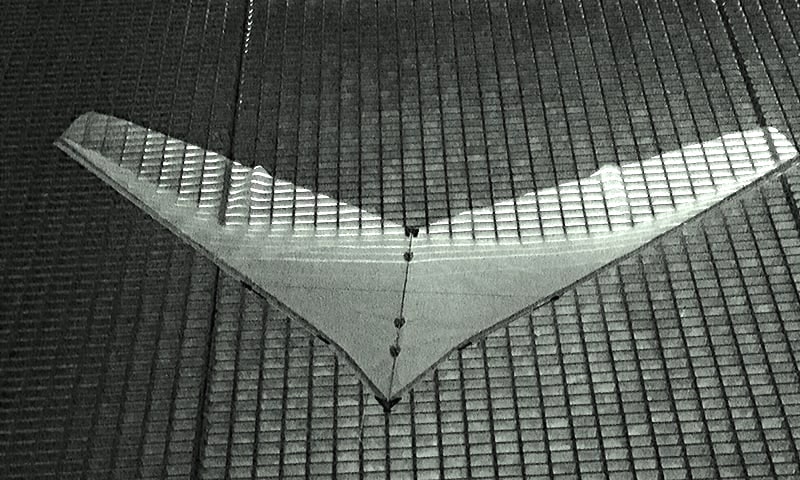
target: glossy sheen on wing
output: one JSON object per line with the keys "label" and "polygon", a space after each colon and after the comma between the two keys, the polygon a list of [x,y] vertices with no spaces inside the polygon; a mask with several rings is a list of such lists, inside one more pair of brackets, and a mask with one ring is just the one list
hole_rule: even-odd
{"label": "glossy sheen on wing", "polygon": [[[117,118],[89,112],[75,121],[56,144],[185,240],[283,306],[350,358],[379,396],[387,399],[399,394],[456,347],[566,287],[678,225],[797,155],[795,148],[773,128],[734,133],[635,163],[603,166],[592,175],[463,213],[421,227],[418,237],[406,236],[405,226],[385,221],[375,214],[274,177],[260,167],[248,168],[220,155]],[[405,319],[401,328],[395,327],[397,316]]]}

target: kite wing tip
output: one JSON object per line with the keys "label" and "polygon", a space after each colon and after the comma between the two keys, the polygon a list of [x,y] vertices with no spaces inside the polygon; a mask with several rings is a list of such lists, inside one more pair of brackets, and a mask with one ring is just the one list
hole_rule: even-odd
{"label": "kite wing tip", "polygon": [[107,126],[115,121],[120,122],[120,120],[114,117],[94,111],[87,111],[76,118],[67,128],[55,142],[56,145],[65,140],[69,140],[77,144],[83,144],[90,140],[95,136],[101,133],[105,136],[106,128],[94,128],[98,125]]}

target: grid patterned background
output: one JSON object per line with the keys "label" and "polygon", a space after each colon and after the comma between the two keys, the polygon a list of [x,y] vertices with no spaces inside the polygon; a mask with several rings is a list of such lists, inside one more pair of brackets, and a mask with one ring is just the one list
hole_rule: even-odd
{"label": "grid patterned background", "polygon": [[0,24],[0,320],[0,458],[5,478],[65,477],[454,478],[794,478],[798,477],[800,306],[800,176],[793,170],[738,197],[571,290],[556,302],[452,355],[387,416],[331,350],[215,268],[50,145],[75,116],[91,109],[109,112],[275,174],[399,221],[427,223],[469,206],[484,206],[533,185],[541,189],[595,170],[601,163],[637,160],[728,132],[774,125],[797,145],[800,6],[790,0],[517,2],[421,1],[248,3],[244,1],[56,2],[8,0]]}

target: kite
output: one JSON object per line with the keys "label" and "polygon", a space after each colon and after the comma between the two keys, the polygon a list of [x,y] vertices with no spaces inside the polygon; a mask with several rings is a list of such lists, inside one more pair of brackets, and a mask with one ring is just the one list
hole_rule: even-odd
{"label": "kite", "polygon": [[590,175],[421,225],[404,225],[269,174],[262,166],[251,168],[213,152],[113,116],[90,112],[78,117],[56,142],[57,146],[180,237],[313,331],[348,359],[387,410],[450,353],[524,313],[553,300],[562,291],[606,265],[625,256],[793,159],[798,153],[786,137],[773,127],[732,133],[637,162],[602,166]]}

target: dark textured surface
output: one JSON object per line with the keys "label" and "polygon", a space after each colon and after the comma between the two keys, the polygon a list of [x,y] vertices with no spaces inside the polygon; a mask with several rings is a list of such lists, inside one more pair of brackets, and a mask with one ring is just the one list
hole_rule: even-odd
{"label": "dark textured surface", "polygon": [[766,121],[797,141],[800,7],[788,0],[730,1],[606,1],[412,2],[101,2],[6,1],[0,22],[0,452],[5,478],[299,477],[460,478],[797,478],[800,404],[797,355],[800,348],[800,176],[794,171],[762,185],[576,288],[547,309],[536,311],[453,356],[386,416],[347,367],[325,346],[194,253],[50,145],[75,116],[87,110],[105,111],[250,163],[258,162],[298,183],[331,192],[395,219],[423,222],[539,185],[550,185],[605,163],[635,159]]}

